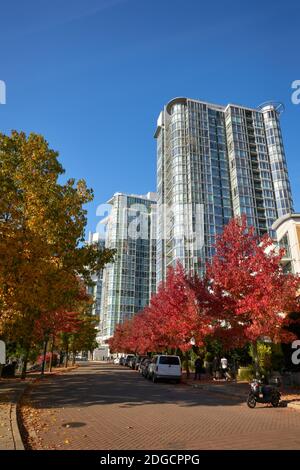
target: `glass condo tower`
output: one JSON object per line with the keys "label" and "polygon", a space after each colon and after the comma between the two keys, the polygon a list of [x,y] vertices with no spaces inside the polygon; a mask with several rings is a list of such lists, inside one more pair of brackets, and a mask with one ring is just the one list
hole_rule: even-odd
{"label": "glass condo tower", "polygon": [[167,266],[174,265],[179,258],[187,271],[203,272],[205,264],[212,257],[216,234],[220,234],[231,217],[246,214],[248,223],[254,226],[260,235],[269,232],[272,236],[272,225],[277,218],[293,211],[293,204],[280,125],[280,115],[281,107],[275,103],[268,103],[256,109],[230,104],[223,106],[182,97],[171,100],[159,115],[155,137],[157,141],[157,189],[158,195],[157,214],[157,283],[165,279]]}
{"label": "glass condo tower", "polygon": [[111,211],[108,217],[102,221],[106,226],[105,247],[116,249],[116,253],[114,262],[106,265],[103,272],[103,286],[102,290],[99,334],[102,344],[113,335],[116,324],[121,323],[143,309],[149,302],[151,295],[156,288],[156,193],[149,193],[143,196],[137,195],[128,195],[121,193],[116,193],[108,202],[111,206]]}

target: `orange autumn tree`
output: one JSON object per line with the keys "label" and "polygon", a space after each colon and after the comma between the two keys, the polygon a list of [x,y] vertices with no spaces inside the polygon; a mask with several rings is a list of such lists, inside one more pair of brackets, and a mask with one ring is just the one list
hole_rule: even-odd
{"label": "orange autumn tree", "polygon": [[80,329],[81,323],[80,316],[77,311],[68,311],[62,309],[52,312],[43,313],[35,323],[34,330],[34,337],[35,341],[44,343],[43,357],[42,362],[42,368],[41,372],[43,376],[45,367],[47,348],[50,337],[52,340],[51,351],[50,356],[49,371],[51,371],[52,365],[52,358],[57,337],[62,334],[69,334],[76,333]]}
{"label": "orange autumn tree", "polygon": [[22,132],[13,131],[9,137],[0,133],[0,335],[6,339],[18,342],[24,351],[22,376],[25,376],[29,352],[34,341],[34,326],[44,312],[57,312],[67,307],[78,294],[78,275],[86,282],[91,282],[90,272],[98,272],[108,262],[112,260],[113,252],[94,245],[88,246],[84,244],[84,231],[86,224],[86,210],[83,206],[93,199],[93,194],[83,180],[76,182],[71,179],[64,184],[58,182],[64,171],[58,159],[58,153],[52,150],[42,136],[34,134],[27,136]]}
{"label": "orange autumn tree", "polygon": [[[70,299],[65,299],[64,306],[52,311],[42,311],[40,317],[35,322],[33,336],[35,342],[44,344],[44,348],[42,366],[42,375],[44,372],[45,362],[48,342],[51,340],[51,352],[49,368],[51,371],[52,363],[52,356],[54,349],[56,340],[63,334],[68,340],[71,335],[77,334],[83,329],[83,323],[87,321],[86,314],[90,308],[92,301],[91,297],[87,293],[85,287],[79,277],[77,280],[78,293]],[[68,359],[69,341],[67,342],[66,361],[67,364]]]}

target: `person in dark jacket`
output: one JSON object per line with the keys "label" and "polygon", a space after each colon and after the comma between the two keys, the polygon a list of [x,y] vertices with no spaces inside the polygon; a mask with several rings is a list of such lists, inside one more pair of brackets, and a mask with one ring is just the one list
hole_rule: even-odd
{"label": "person in dark jacket", "polygon": [[213,380],[216,380],[218,378],[219,370],[219,360],[217,356],[215,356],[213,360],[212,367],[213,376]]}
{"label": "person in dark jacket", "polygon": [[194,380],[197,380],[198,377],[199,381],[201,379],[202,365],[202,361],[200,357],[197,357],[194,364],[195,370]]}

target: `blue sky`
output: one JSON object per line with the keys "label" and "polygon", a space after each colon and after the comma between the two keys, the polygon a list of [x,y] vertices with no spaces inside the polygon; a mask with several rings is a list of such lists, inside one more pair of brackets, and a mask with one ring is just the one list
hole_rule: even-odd
{"label": "blue sky", "polygon": [[254,107],[269,99],[285,102],[286,110],[282,117],[282,125],[296,211],[300,211],[300,174],[299,141],[300,107],[291,103],[291,83],[300,78],[299,55],[300,30],[299,26],[300,4],[296,0],[276,1],[253,0],[249,2],[216,0],[212,2],[189,0],[53,0],[12,0],[1,4],[0,42],[1,46],[0,77],[7,84],[7,105],[0,105],[0,131],[7,133],[12,129],[38,132],[44,134],[52,148],[58,149],[67,177],[84,178],[95,193],[95,201],[89,205],[89,229],[94,230],[99,219],[96,215],[96,207],[117,191],[142,194],[156,188],[156,149],[153,137],[157,117],[163,105],[175,96],[184,96],[224,104],[230,102]]}

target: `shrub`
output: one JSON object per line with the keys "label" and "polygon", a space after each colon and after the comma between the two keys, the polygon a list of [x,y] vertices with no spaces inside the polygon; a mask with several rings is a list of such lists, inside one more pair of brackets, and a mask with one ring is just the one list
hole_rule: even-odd
{"label": "shrub", "polygon": [[[257,342],[256,346],[257,354],[257,363],[259,370],[260,374],[267,375],[268,375],[272,368],[272,345],[270,344],[266,344],[262,342]],[[251,343],[249,352],[251,357],[252,357],[253,361],[255,361],[255,349],[253,345]]]}
{"label": "shrub", "polygon": [[[272,370],[280,371],[283,367],[284,359],[282,349],[280,344],[268,343],[257,342],[257,362],[259,369],[260,373],[266,376],[269,376]],[[251,344],[249,352],[254,361],[255,359],[255,348]]]}
{"label": "shrub", "polygon": [[238,370],[238,375],[237,379],[241,381],[251,381],[254,377],[254,369],[252,365],[244,367],[240,367]]}
{"label": "shrub", "polygon": [[272,347],[272,369],[276,371],[280,371],[283,367],[284,363],[284,357],[282,349],[281,344],[273,344]]}

